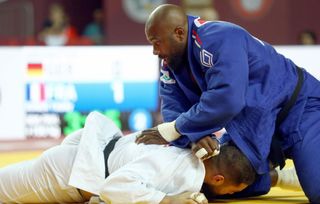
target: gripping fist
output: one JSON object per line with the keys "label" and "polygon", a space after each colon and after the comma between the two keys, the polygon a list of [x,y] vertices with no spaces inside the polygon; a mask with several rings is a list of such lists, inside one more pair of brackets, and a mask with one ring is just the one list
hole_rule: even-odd
{"label": "gripping fist", "polygon": [[219,142],[215,137],[207,136],[196,142],[197,143],[192,144],[192,150],[193,152],[199,159],[204,160],[208,159],[214,156],[219,154],[220,150],[220,147]]}

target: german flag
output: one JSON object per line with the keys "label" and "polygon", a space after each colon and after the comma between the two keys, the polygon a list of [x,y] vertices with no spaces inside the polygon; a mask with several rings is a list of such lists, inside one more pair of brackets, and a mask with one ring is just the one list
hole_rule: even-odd
{"label": "german flag", "polygon": [[28,76],[35,77],[37,77],[42,76],[43,72],[43,67],[41,63],[28,63],[27,68],[27,72]]}

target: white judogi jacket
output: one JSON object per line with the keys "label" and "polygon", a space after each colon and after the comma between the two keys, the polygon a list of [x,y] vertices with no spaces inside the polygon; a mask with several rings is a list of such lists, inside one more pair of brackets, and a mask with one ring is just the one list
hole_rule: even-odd
{"label": "white judogi jacket", "polygon": [[62,144],[79,144],[77,154],[72,169],[68,185],[99,195],[101,199],[107,203],[111,202],[115,204],[120,203],[124,204],[141,202],[152,203],[158,203],[163,199],[165,195],[173,195],[188,191],[200,191],[205,175],[205,169],[203,163],[193,155],[189,149],[181,149],[173,146],[155,145],[137,145],[134,141],[138,133],[122,137],[116,144],[108,159],[108,167],[110,175],[105,179],[105,168],[103,151],[105,147],[111,139],[122,134],[112,121],[96,111],[88,115],[82,134],[72,134],[75,136],[67,137]]}

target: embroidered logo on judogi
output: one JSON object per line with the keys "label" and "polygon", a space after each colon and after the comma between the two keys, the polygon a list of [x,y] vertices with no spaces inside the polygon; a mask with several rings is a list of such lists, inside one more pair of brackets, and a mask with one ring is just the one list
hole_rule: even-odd
{"label": "embroidered logo on judogi", "polygon": [[202,65],[206,67],[211,68],[213,66],[213,62],[212,61],[213,55],[209,52],[204,49],[203,48],[200,52],[200,60]]}
{"label": "embroidered logo on judogi", "polygon": [[175,80],[170,77],[169,72],[161,69],[161,72],[162,74],[160,78],[161,81],[166,84],[175,84],[176,82]]}

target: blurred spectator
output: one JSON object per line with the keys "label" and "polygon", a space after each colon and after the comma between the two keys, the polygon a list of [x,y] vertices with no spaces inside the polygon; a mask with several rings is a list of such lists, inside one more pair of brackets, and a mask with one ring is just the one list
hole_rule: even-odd
{"label": "blurred spectator", "polygon": [[69,24],[69,20],[67,15],[64,9],[61,4],[55,3],[50,6],[49,11],[49,15],[48,20],[44,23],[44,27],[42,31],[41,31],[39,35],[40,41],[44,42],[47,45],[64,45],[68,43],[68,41],[72,40],[72,38],[76,38],[77,36],[77,32],[75,28]]}
{"label": "blurred spectator", "polygon": [[317,37],[315,33],[316,32],[314,32],[310,30],[304,30],[306,31],[302,31],[299,35],[299,43],[303,45],[313,45],[317,44]]}
{"label": "blurred spectator", "polygon": [[201,17],[203,20],[210,21],[214,21],[219,19],[219,15],[217,11],[214,6],[214,1],[212,0],[199,0],[195,1],[191,0],[182,0],[182,3],[183,7],[188,14]]}
{"label": "blurred spectator", "polygon": [[93,41],[94,44],[99,45],[103,44],[104,42],[104,25],[103,23],[104,17],[102,9],[95,9],[93,13],[93,21],[86,26],[84,31],[83,35],[89,38]]}

